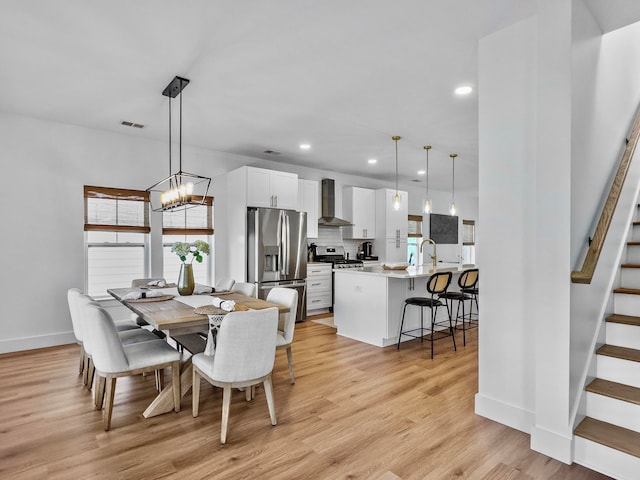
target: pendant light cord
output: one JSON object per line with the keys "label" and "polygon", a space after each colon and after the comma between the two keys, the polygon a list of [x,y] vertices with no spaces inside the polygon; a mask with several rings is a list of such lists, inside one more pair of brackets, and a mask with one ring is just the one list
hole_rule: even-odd
{"label": "pendant light cord", "polygon": [[[171,168],[172,170],[172,115],[171,102],[171,98],[169,95],[169,178],[171,178],[172,173]],[[170,180],[169,186],[172,187],[172,180]]]}

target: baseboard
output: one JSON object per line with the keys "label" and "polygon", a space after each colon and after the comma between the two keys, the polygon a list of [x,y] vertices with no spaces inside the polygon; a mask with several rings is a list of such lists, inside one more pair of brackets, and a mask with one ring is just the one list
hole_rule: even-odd
{"label": "baseboard", "polygon": [[529,434],[534,424],[534,416],[533,412],[503,402],[480,394],[475,394],[475,412],[476,414],[505,425],[523,432]]}
{"label": "baseboard", "polygon": [[569,437],[562,434],[535,426],[533,426],[531,432],[531,449],[567,464],[573,463],[573,434]]}
{"label": "baseboard", "polygon": [[75,337],[71,331],[68,332],[36,336],[10,339],[4,340],[0,340],[0,354],[49,347],[76,343]]}

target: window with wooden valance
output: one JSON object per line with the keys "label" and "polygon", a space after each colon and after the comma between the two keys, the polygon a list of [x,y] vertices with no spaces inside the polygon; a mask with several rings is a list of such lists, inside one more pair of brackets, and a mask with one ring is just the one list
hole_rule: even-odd
{"label": "window with wooden valance", "polygon": [[144,191],[93,186],[84,186],[84,210],[85,216],[84,231],[112,231],[146,233],[150,233],[149,218],[149,192]]}
{"label": "window with wooden valance", "polygon": [[[162,212],[163,226],[163,235],[213,235],[213,197],[207,196],[204,200],[203,204],[191,207],[187,209],[175,212],[169,211]],[[194,197],[195,200],[202,201],[202,197]]]}

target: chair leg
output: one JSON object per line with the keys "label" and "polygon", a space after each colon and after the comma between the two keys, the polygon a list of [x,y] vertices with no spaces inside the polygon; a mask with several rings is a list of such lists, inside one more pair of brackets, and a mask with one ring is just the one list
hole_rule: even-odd
{"label": "chair leg", "polygon": [[435,323],[435,319],[437,312],[437,305],[435,308],[431,308],[431,333],[430,337],[431,355],[431,359],[435,358],[434,357],[434,337]]}
{"label": "chair leg", "polygon": [[106,378],[99,375],[97,375],[94,399],[95,409],[97,410],[101,410],[103,406],[105,391]]}
{"label": "chair leg", "polygon": [[420,332],[421,344],[423,343],[424,339],[424,307],[421,306],[420,309],[420,325],[421,323]]}
{"label": "chair leg", "polygon": [[289,369],[291,384],[295,384],[294,366],[292,358],[292,352],[291,345],[287,345],[286,350],[287,356]]}
{"label": "chair leg", "polygon": [[155,375],[156,389],[159,393],[164,387],[164,370],[162,369],[157,369],[159,370],[155,370]]}
{"label": "chair leg", "polygon": [[245,387],[245,398],[247,402],[252,400],[254,398],[255,394],[253,390],[253,386],[247,386],[249,387]]}
{"label": "chair leg", "polygon": [[83,345],[80,345],[80,351],[79,370],[79,374],[83,374],[84,370],[85,362],[85,358],[86,356],[85,351]]}
{"label": "chair leg", "polygon": [[230,385],[225,385],[223,388],[223,399],[222,410],[221,433],[221,444],[226,444],[226,439],[228,424],[229,411],[230,407],[231,395],[231,390],[232,390]]}
{"label": "chair leg", "polygon": [[103,414],[103,426],[105,431],[108,431],[110,428],[115,394],[116,382],[116,377],[107,377],[106,380],[106,403]]}
{"label": "chair leg", "polygon": [[454,351],[458,351],[457,350],[455,339],[455,336],[452,321],[451,317],[449,317],[449,328],[450,334],[452,338],[454,349]]}
{"label": "chair leg", "polygon": [[271,376],[264,380],[264,385],[267,401],[271,422],[271,424],[275,426],[277,423],[275,411],[275,405],[274,400],[271,380]]}
{"label": "chair leg", "polygon": [[89,369],[87,379],[87,389],[90,390],[92,389],[93,382],[95,374],[95,366],[92,360],[93,359],[89,359]]}
{"label": "chair leg", "polygon": [[172,377],[172,385],[174,400],[174,408],[175,412],[179,412],[181,405],[181,392],[180,369],[180,362],[178,361],[172,363],[171,369]]}
{"label": "chair leg", "polygon": [[192,382],[192,415],[194,418],[198,416],[199,412],[200,383],[200,376],[198,371],[196,367],[193,367]]}
{"label": "chair leg", "polygon": [[403,311],[402,318],[399,333],[398,338],[398,342],[397,349],[399,350],[400,345],[401,341],[402,330],[405,316],[406,310],[408,304],[406,302],[403,309]]}
{"label": "chair leg", "polygon": [[91,359],[91,358],[85,353],[85,357],[83,369],[83,384],[85,387],[88,383],[89,367],[90,367]]}
{"label": "chair leg", "polygon": [[[459,300],[459,303],[458,308],[460,308],[460,304],[462,304],[462,317],[463,337],[463,346],[466,346],[466,338],[465,317],[465,309],[464,298],[463,298]],[[456,322],[457,324],[457,320],[456,318]]]}

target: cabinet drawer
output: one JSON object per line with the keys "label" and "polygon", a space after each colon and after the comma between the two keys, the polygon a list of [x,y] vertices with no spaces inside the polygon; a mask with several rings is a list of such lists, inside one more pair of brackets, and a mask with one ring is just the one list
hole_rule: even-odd
{"label": "cabinet drawer", "polygon": [[312,265],[307,265],[307,278],[315,277],[318,276],[331,275],[332,271],[332,264],[327,264],[325,265],[319,265],[321,266],[316,265],[310,266]]}
{"label": "cabinet drawer", "polygon": [[307,310],[311,310],[321,308],[328,308],[332,306],[331,291],[327,292],[321,293],[313,293],[307,292]]}
{"label": "cabinet drawer", "polygon": [[324,291],[331,291],[332,284],[331,281],[331,275],[327,276],[307,278],[307,292],[314,293]]}

